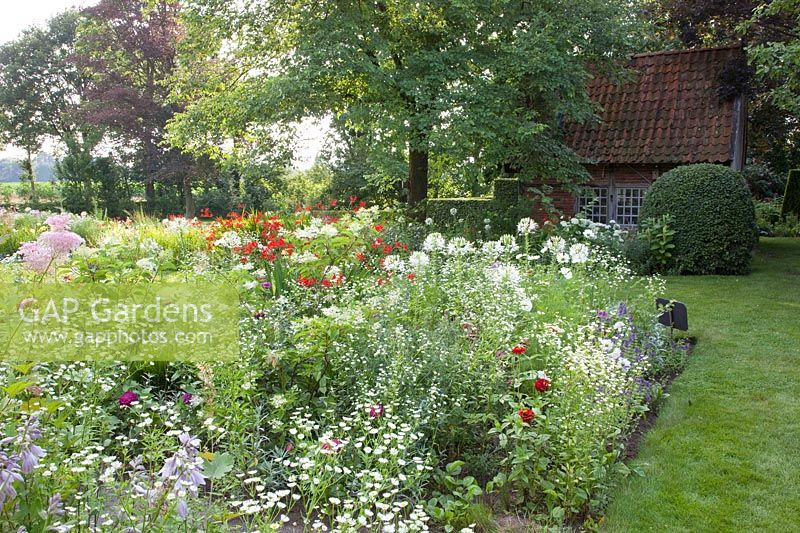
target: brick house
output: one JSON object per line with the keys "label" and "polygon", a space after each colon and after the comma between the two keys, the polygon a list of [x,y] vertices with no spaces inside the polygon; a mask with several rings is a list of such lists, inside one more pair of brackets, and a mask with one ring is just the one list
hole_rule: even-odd
{"label": "brick house", "polygon": [[652,182],[666,171],[679,165],[705,163],[729,165],[736,170],[741,170],[745,160],[746,111],[744,97],[728,89],[733,65],[741,63],[743,55],[740,46],[640,54],[632,57],[631,66],[638,74],[630,81],[619,86],[599,76],[588,82],[588,94],[599,106],[600,122],[587,125],[565,124],[564,129],[566,143],[584,160],[592,179],[578,197],[557,189],[552,196],[555,206],[568,216],[582,210],[591,220],[599,222],[614,220],[624,227],[636,227],[643,197]]}

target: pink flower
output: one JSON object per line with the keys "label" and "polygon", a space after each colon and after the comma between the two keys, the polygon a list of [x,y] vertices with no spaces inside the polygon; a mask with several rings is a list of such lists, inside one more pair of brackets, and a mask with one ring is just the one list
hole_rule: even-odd
{"label": "pink flower", "polygon": [[549,379],[541,377],[543,378],[537,378],[534,384],[535,388],[538,392],[545,392],[550,389],[551,384]]}
{"label": "pink flower", "polygon": [[37,240],[39,244],[43,245],[51,250],[53,256],[58,257],[63,257],[84,243],[84,239],[75,233],[63,229],[58,231],[47,231],[41,234]]}
{"label": "pink flower", "polygon": [[49,217],[45,220],[45,223],[50,226],[51,230],[58,231],[62,231],[68,229],[70,222],[70,214],[60,214],[58,215],[53,215]]}
{"label": "pink flower", "polygon": [[187,392],[182,394],[181,398],[182,402],[186,405],[190,405],[191,402],[193,398],[193,394]]}
{"label": "pink flower", "polygon": [[369,407],[369,416],[372,418],[378,418],[382,416],[383,416],[385,409],[384,411],[384,406],[381,404],[376,404]]}
{"label": "pink flower", "polygon": [[125,392],[119,397],[118,401],[120,406],[130,406],[133,402],[138,401],[139,397],[137,393],[129,390]]}
{"label": "pink flower", "polygon": [[338,439],[327,439],[322,442],[321,447],[321,452],[328,454],[332,454],[340,452],[344,445],[342,441]]}
{"label": "pink flower", "polygon": [[288,441],[285,446],[285,452],[288,453],[289,453],[294,450],[295,447],[292,441]]}
{"label": "pink flower", "polygon": [[36,272],[43,273],[46,271],[53,261],[53,255],[50,249],[41,245],[37,242],[25,242],[20,247],[18,251],[26,267]]}

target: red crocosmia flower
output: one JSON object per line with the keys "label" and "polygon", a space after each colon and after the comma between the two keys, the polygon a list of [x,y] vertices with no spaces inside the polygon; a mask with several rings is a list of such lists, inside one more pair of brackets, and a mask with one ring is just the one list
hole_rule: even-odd
{"label": "red crocosmia flower", "polygon": [[362,200],[362,202],[361,200],[358,205],[361,209],[362,208],[366,207],[366,202]]}
{"label": "red crocosmia flower", "polygon": [[383,247],[383,253],[387,255],[391,254],[393,250],[392,246],[388,244]]}
{"label": "red crocosmia flower", "polygon": [[362,252],[358,252],[355,256],[357,260],[362,262],[366,260],[366,255]]}
{"label": "red crocosmia flower", "polygon": [[378,232],[382,232],[384,230],[384,226],[381,224],[376,224],[372,227]]}
{"label": "red crocosmia flower", "polygon": [[516,355],[520,355],[525,353],[527,348],[523,345],[517,345],[512,348],[512,353]]}
{"label": "red crocosmia flower", "polygon": [[545,392],[550,389],[551,384],[549,380],[545,378],[539,378],[534,382],[535,389],[539,392]]}
{"label": "red crocosmia flower", "polygon": [[330,206],[335,207],[337,205],[338,201],[338,200],[335,199],[331,199],[329,203],[330,203]]}
{"label": "red crocosmia flower", "polygon": [[518,415],[524,423],[529,424],[534,420],[535,416],[533,409],[526,407],[518,410]]}
{"label": "red crocosmia flower", "polygon": [[381,404],[375,404],[369,407],[369,416],[372,418],[377,418],[381,417],[384,413],[384,406]]}
{"label": "red crocosmia flower", "polygon": [[125,392],[119,397],[118,401],[120,406],[130,406],[133,402],[138,401],[139,397],[137,393],[129,390]]}
{"label": "red crocosmia flower", "polygon": [[358,200],[357,196],[351,196],[349,197],[349,201],[352,205],[354,203]]}
{"label": "red crocosmia flower", "polygon": [[409,273],[408,276],[409,281],[414,281],[416,276],[416,273]]}

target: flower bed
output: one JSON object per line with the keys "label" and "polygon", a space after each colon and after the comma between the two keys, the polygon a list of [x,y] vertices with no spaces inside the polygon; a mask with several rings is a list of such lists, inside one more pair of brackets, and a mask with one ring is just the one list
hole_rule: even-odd
{"label": "flower bed", "polygon": [[188,363],[3,363],[2,422],[8,437],[0,442],[0,524],[25,525],[29,531],[65,530],[78,524],[100,531],[277,530],[284,524],[309,530],[425,531],[431,529],[481,529],[495,516],[511,511],[551,524],[586,519],[601,510],[610,485],[628,470],[619,460],[623,443],[639,417],[662,395],[658,377],[684,357],[655,320],[654,299],[663,289],[659,279],[634,277],[619,257],[619,229],[578,220],[540,229],[530,220],[520,221],[517,234],[482,243],[441,235],[353,202],[346,208],[319,216],[307,209],[288,215],[236,215],[207,225],[185,220],[93,221],[97,231],[90,239],[71,232],[80,219],[41,217],[33,241],[2,264],[0,280],[52,283],[224,280],[241,288],[240,358],[237,362]]}

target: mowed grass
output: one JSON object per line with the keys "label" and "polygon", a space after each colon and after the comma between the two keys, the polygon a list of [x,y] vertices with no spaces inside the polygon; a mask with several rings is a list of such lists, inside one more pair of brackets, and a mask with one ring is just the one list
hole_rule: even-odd
{"label": "mowed grass", "polygon": [[800,239],[761,239],[750,277],[675,277],[668,280],[669,296],[688,304],[690,332],[699,342],[683,374],[675,380],[654,428],[647,434],[633,463],[644,471],[645,477],[630,477],[615,493],[605,519],[605,532],[677,531],[698,532],[800,531]]}

